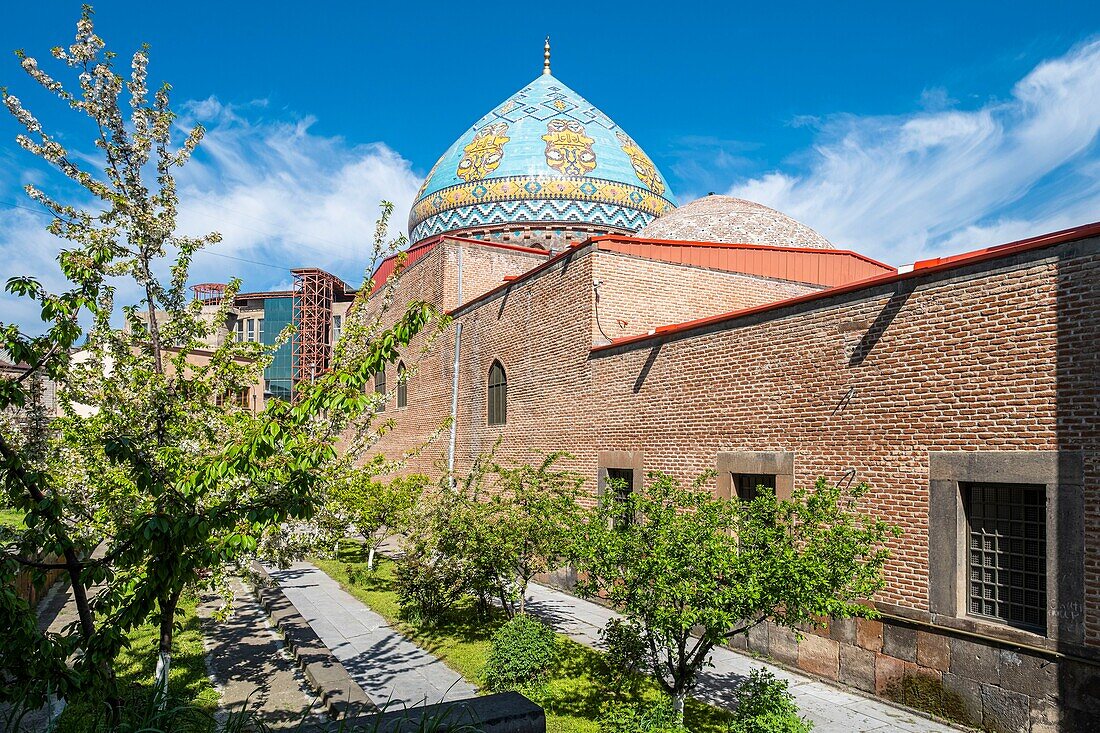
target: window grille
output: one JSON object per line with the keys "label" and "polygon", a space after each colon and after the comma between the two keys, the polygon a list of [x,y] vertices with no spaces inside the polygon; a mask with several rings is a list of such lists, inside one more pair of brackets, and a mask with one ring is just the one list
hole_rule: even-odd
{"label": "window grille", "polygon": [[969,562],[968,609],[970,615],[995,619],[1009,625],[1045,633],[1047,604],[1046,591],[1046,491],[1042,485],[972,483],[961,485],[968,526],[967,549]]}
{"label": "window grille", "polygon": [[489,371],[488,386],[488,425],[505,425],[507,420],[507,383],[505,371],[499,361],[494,361]]}
{"label": "window grille", "polygon": [[[606,468],[606,487],[614,491],[617,499],[621,501],[627,499],[633,492],[633,481],[634,473],[633,469]],[[621,529],[633,523],[633,514],[629,507],[623,507],[622,511],[614,521],[615,529]]]}
{"label": "window grille", "polygon": [[732,474],[732,484],[735,490],[737,498],[748,503],[759,496],[759,487],[769,488],[774,495],[776,487],[776,476],[772,474]]}

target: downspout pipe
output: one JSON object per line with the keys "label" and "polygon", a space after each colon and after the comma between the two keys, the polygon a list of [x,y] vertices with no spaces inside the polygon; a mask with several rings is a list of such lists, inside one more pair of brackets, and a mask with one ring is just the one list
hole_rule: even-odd
{"label": "downspout pipe", "polygon": [[[455,328],[454,355],[452,369],[452,395],[450,417],[450,425],[448,463],[448,478],[451,489],[455,489],[456,483],[454,472],[455,468],[459,376],[462,325],[461,321],[456,321]],[[463,301],[463,247],[462,243],[457,243],[456,269],[457,281],[456,308],[462,305]]]}

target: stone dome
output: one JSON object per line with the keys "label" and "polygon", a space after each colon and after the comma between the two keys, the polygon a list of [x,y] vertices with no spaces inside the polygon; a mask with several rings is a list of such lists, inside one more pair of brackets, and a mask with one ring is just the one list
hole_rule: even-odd
{"label": "stone dome", "polygon": [[454,142],[430,171],[411,208],[408,225],[412,243],[443,233],[495,236],[506,232],[570,230],[591,233],[634,233],[677,205],[664,177],[632,138],[602,112],[549,73],[548,67],[544,74],[490,111]]}
{"label": "stone dome", "polygon": [[758,203],[733,197],[713,194],[688,203],[658,218],[639,231],[637,237],[653,239],[720,242],[734,244],[751,244],[826,249],[834,249],[834,245],[813,229],[776,210]]}

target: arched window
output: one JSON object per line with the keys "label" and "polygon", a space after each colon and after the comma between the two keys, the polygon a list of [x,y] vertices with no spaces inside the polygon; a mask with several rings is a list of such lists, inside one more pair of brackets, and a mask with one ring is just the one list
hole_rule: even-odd
{"label": "arched window", "polygon": [[506,423],[507,415],[507,384],[506,375],[503,367],[499,361],[494,361],[489,370],[488,387],[488,425],[502,425]]}
{"label": "arched window", "polygon": [[378,408],[379,411],[385,411],[385,397],[387,389],[386,384],[386,375],[384,369],[376,373],[374,379],[374,389],[376,393],[382,395],[383,399]]}
{"label": "arched window", "polygon": [[408,396],[407,393],[406,368],[402,361],[397,364],[397,375],[398,381],[396,391],[396,404],[397,408],[403,408],[407,407]]}

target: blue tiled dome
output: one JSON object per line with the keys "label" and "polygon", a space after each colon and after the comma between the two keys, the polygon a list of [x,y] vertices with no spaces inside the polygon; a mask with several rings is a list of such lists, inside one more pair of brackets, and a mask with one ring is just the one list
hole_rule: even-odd
{"label": "blue tiled dome", "polygon": [[583,225],[607,232],[634,233],[677,204],[663,175],[635,142],[607,116],[547,72],[484,116],[449,148],[432,168],[414,202],[408,222],[411,242],[446,232],[507,230],[518,225],[526,228]]}

